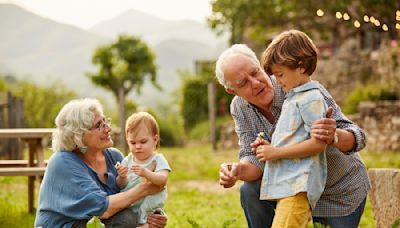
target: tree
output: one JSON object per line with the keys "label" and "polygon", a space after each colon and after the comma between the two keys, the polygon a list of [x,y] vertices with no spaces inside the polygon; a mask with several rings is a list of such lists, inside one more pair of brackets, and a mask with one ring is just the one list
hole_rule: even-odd
{"label": "tree", "polygon": [[156,73],[155,56],[146,43],[142,41],[138,38],[126,35],[120,35],[115,43],[107,44],[97,48],[92,57],[92,63],[99,66],[98,73],[87,73],[88,76],[94,84],[104,88],[110,90],[116,98],[118,104],[119,114],[119,122],[121,130],[120,135],[120,142],[124,149],[127,149],[125,141],[125,134],[124,130],[125,126],[125,100],[130,91],[134,89],[139,94],[147,76],[149,77],[153,85],[160,89],[160,87],[156,82]]}
{"label": "tree", "polygon": [[32,83],[24,81],[25,82],[19,82],[12,86],[11,91],[17,96],[22,97],[24,104],[24,120],[27,127],[32,128],[51,128],[55,126],[54,121],[59,111],[61,110],[62,106],[70,100],[76,97],[75,93],[64,89],[61,82],[56,82],[52,85],[44,87],[39,86]]}
{"label": "tree", "polygon": [[[357,20],[362,23],[364,15],[374,16],[376,18],[380,18],[381,22],[387,23],[390,29],[390,33],[392,38],[397,36],[395,26],[396,11],[400,6],[400,2],[391,0],[359,0],[355,1],[347,0],[339,0],[335,1],[325,0],[312,0],[294,1],[276,0],[272,1],[258,0],[214,0],[212,3],[212,13],[208,20],[208,25],[218,33],[226,32],[230,32],[231,36],[230,43],[247,43],[249,46],[258,51],[263,50],[271,37],[281,31],[294,28],[304,31],[308,33],[317,32],[324,37],[331,37],[334,44],[340,44],[341,40],[354,33],[364,31],[353,28],[353,21]],[[348,21],[341,21],[335,18],[335,12],[348,12],[352,19]],[[386,33],[379,27],[365,24],[362,24],[365,30],[374,30],[381,34]],[[325,14],[324,18],[317,18],[316,11],[322,8]],[[353,33],[348,33],[349,29]]]}

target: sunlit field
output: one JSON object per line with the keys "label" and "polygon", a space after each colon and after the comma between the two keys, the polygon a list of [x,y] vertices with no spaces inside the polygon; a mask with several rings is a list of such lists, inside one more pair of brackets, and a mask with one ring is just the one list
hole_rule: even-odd
{"label": "sunlit field", "polygon": [[[164,153],[168,160],[172,169],[168,186],[169,197],[165,209],[169,219],[167,227],[247,227],[245,219],[240,206],[238,183],[233,189],[224,189],[218,185],[218,171],[220,163],[226,161],[237,161],[237,150],[211,152],[211,145],[203,145],[183,148],[162,148],[162,152]],[[27,177],[0,177],[0,227],[32,227],[35,215],[27,213]],[[375,167],[380,168],[387,167],[400,168],[400,153],[384,153],[362,152],[362,156],[364,161],[369,168]],[[368,200],[366,208],[361,221],[360,227],[375,227],[370,203]],[[36,189],[37,196],[39,187],[37,184]]]}

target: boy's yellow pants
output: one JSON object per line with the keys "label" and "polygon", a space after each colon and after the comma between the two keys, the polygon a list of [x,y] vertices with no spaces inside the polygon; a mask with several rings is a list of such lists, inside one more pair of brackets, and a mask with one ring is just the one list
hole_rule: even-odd
{"label": "boy's yellow pants", "polygon": [[272,228],[300,228],[307,227],[309,220],[311,217],[311,209],[308,201],[306,192],[301,192],[294,196],[289,197],[278,200],[277,206],[275,212],[275,216],[273,221]]}

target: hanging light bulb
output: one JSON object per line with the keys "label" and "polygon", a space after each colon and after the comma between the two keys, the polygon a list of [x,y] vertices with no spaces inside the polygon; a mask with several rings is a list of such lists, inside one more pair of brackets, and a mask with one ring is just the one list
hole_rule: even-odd
{"label": "hanging light bulb", "polygon": [[322,17],[324,15],[324,11],[320,9],[318,9],[316,13],[318,15],[316,16]]}
{"label": "hanging light bulb", "polygon": [[396,23],[396,29],[400,30],[400,24],[398,23]]}
{"label": "hanging light bulb", "polygon": [[350,16],[346,13],[343,14],[343,19],[347,21],[348,20],[350,19]]}
{"label": "hanging light bulb", "polygon": [[370,19],[369,19],[371,23],[374,23],[375,22],[375,18],[372,16],[371,15]]}
{"label": "hanging light bulb", "polygon": [[383,31],[388,31],[388,26],[385,24],[383,24],[382,27]]}
{"label": "hanging light bulb", "polygon": [[369,22],[369,17],[366,15],[365,14],[363,20],[364,18],[364,22]]}
{"label": "hanging light bulb", "polygon": [[354,24],[354,27],[359,28],[360,28],[361,25],[359,21],[357,20],[355,20],[353,24]]}
{"label": "hanging light bulb", "polygon": [[380,21],[379,20],[375,20],[374,24],[376,25],[374,26],[380,26]]}
{"label": "hanging light bulb", "polygon": [[400,10],[397,10],[396,12],[396,16],[400,16]]}
{"label": "hanging light bulb", "polygon": [[337,19],[341,19],[342,18],[342,14],[340,12],[336,12],[336,17]]}

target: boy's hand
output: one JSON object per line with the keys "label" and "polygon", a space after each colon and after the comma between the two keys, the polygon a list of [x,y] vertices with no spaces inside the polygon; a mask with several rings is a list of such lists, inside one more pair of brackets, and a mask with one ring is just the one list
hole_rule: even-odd
{"label": "boy's hand", "polygon": [[265,162],[271,160],[275,160],[276,150],[276,148],[268,144],[264,145],[260,145],[255,149],[256,157],[261,161]]}
{"label": "boy's hand", "polygon": [[137,175],[143,177],[145,176],[146,172],[148,172],[148,169],[144,168],[143,166],[138,164],[134,164],[133,166],[132,164],[131,170]]}
{"label": "boy's hand", "polygon": [[124,177],[122,178],[127,177],[128,170],[127,166],[123,165],[116,165],[116,168],[118,176],[122,177]]}

